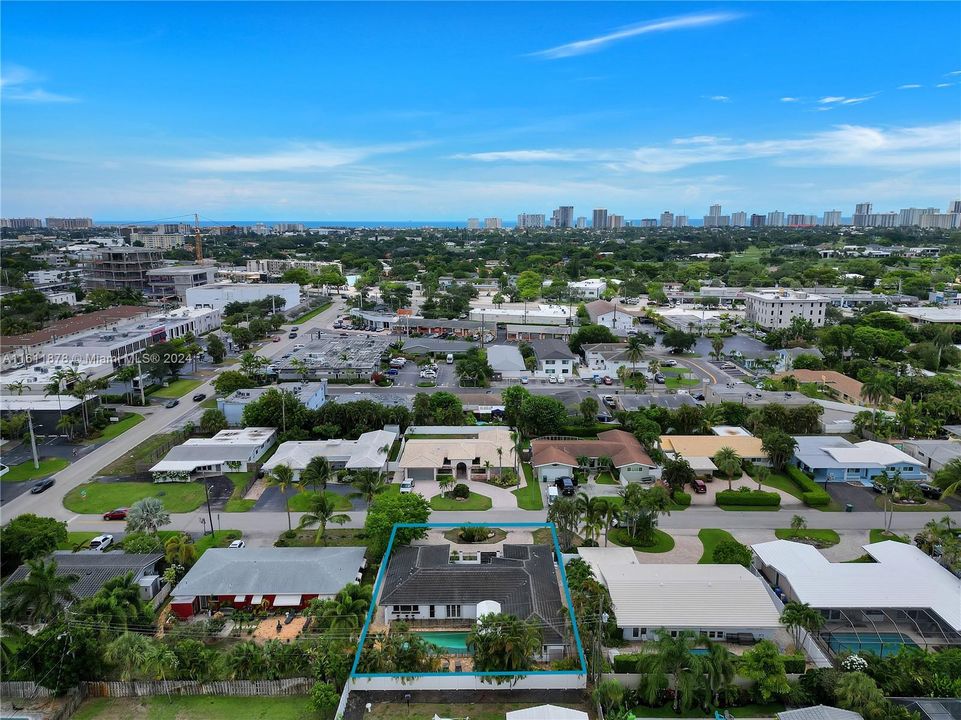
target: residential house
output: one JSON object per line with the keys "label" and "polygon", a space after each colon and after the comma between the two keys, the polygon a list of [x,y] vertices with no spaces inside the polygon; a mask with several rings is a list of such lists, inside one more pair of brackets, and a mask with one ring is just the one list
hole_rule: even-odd
{"label": "residential house", "polygon": [[327,400],[327,379],[305,383],[297,382],[281,383],[275,386],[242,389],[237,390],[226,397],[217,399],[217,407],[224,414],[229,425],[236,426],[243,426],[243,411],[247,405],[258,400],[269,390],[274,389],[286,393],[292,398],[304,404],[308,409],[315,410],[320,408]]}
{"label": "residential house", "polygon": [[825,705],[818,705],[809,707],[783,711],[776,714],[777,720],[863,720],[863,716],[856,712]]}
{"label": "residential house", "polygon": [[589,715],[584,711],[548,704],[506,712],[506,720],[589,720]]}
{"label": "residential house", "polygon": [[382,472],[386,470],[390,449],[399,435],[394,429],[386,429],[362,433],[357,440],[334,439],[313,441],[290,441],[282,443],[262,468],[269,473],[281,465],[289,466],[294,472],[295,481],[299,481],[302,472],[315,457],[325,457],[333,470],[358,470],[367,469]]}
{"label": "residential house", "polygon": [[598,324],[610,328],[616,333],[625,333],[633,327],[636,315],[627,312],[616,304],[605,300],[596,300],[586,304],[585,308],[592,324]]}
{"label": "residential house", "polygon": [[486,348],[488,362],[495,374],[504,377],[516,377],[528,374],[524,359],[516,345],[491,345]]}
{"label": "residential house", "polygon": [[391,554],[382,590],[377,600],[378,612],[377,620],[387,625],[395,621],[402,621],[421,628],[469,629],[486,614],[509,614],[537,625],[542,630],[540,660],[561,659],[571,650],[568,640],[568,623],[554,562],[553,548],[546,545],[524,545],[504,544],[494,553],[451,553],[451,545],[396,546]]}
{"label": "residential house", "polygon": [[712,459],[721,449],[727,447],[733,449],[743,460],[762,465],[769,465],[770,461],[767,454],[762,448],[762,438],[740,435],[703,435],[682,436],[678,435],[666,436],[660,436],[660,445],[663,452],[673,458],[684,458],[698,474],[710,475],[717,469]]}
{"label": "residential house", "polygon": [[532,465],[536,479],[541,482],[552,482],[560,477],[571,476],[580,466],[579,458],[587,458],[589,468],[598,468],[606,464],[609,458],[611,470],[625,486],[629,482],[651,483],[659,473],[658,467],[644,450],[633,434],[620,430],[610,430],[598,434],[596,439],[567,438],[563,439],[536,439],[532,441]]}
{"label": "residential house", "polygon": [[620,367],[635,369],[641,372],[647,371],[647,360],[640,360],[633,363],[628,356],[628,345],[624,343],[598,343],[582,346],[582,352],[589,372],[615,377]]}
{"label": "residential house", "polygon": [[270,547],[237,549],[213,548],[205,552],[177,585],[170,603],[171,613],[184,620],[205,610],[259,610],[279,612],[303,610],[313,599],[330,599],[348,585],[358,582],[365,565],[365,547],[287,548]]}
{"label": "residential house", "polygon": [[252,469],[253,464],[263,457],[276,441],[277,429],[264,427],[246,427],[248,428],[222,430],[210,438],[192,438],[170,450],[162,460],[149,469],[156,482],[187,482],[197,477],[219,475],[229,472],[243,472]]}
{"label": "residential house", "polygon": [[922,462],[894,447],[885,443],[873,441],[852,443],[841,436],[796,436],[797,447],[791,462],[819,482],[859,482],[868,486],[880,473],[886,473],[889,477],[897,474],[905,480],[922,480],[927,477]]}
{"label": "residential house", "polygon": [[961,458],[961,442],[957,439],[941,440],[943,439],[925,440],[909,439],[899,443],[901,449],[912,457],[922,462],[925,469],[932,474],[940,470],[951,461]]}
{"label": "residential house", "polygon": [[826,370],[817,370],[797,369],[771,376],[777,380],[791,375],[800,383],[813,383],[825,392],[847,403],[870,406],[862,394],[863,383],[836,371]]}
{"label": "residential house", "polygon": [[536,340],[531,343],[538,364],[537,371],[547,375],[559,375],[569,377],[573,376],[575,367],[577,363],[577,358],[564,341],[553,339]]}
{"label": "residential house", "polygon": [[517,469],[513,438],[509,429],[503,426],[412,426],[407,429],[398,461],[398,469],[402,471],[406,479],[421,481],[437,480],[440,475],[451,475],[456,482],[490,479],[504,468]]}
{"label": "residential house", "polygon": [[775,372],[784,372],[793,370],[796,358],[800,356],[813,357],[819,360],[823,360],[823,355],[819,349],[815,348],[806,348],[797,347],[793,348],[781,348],[776,351]]}
{"label": "residential house", "polygon": [[665,630],[673,637],[685,630],[715,641],[736,641],[746,634],[754,639],[772,638],[781,626],[780,613],[762,580],[740,564],[640,564],[632,548],[612,547],[579,547],[579,556],[592,567],[596,578],[609,589],[619,629],[625,641],[637,643],[656,639],[658,630]]}

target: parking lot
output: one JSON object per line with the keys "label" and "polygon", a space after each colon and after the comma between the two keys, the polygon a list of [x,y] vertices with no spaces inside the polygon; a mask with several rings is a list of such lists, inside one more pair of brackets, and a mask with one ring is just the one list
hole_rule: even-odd
{"label": "parking lot", "polygon": [[[391,376],[396,387],[417,387],[419,383],[432,381],[428,378],[420,378],[421,368],[416,362],[408,361],[404,367],[397,369],[397,374]],[[437,387],[458,387],[458,379],[455,373],[453,364],[448,365],[442,359],[437,362],[437,376],[433,381]]]}

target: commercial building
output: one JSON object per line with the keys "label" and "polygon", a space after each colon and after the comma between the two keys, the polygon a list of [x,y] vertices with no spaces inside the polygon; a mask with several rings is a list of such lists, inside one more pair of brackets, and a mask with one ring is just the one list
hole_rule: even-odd
{"label": "commercial building", "polygon": [[49,229],[66,230],[89,229],[93,227],[93,222],[91,218],[62,218],[48,217],[46,220],[46,227]]}
{"label": "commercial building", "polygon": [[[536,479],[541,482],[552,482],[560,477],[571,477],[576,469],[599,470],[609,460],[611,473],[623,485],[633,482],[651,483],[657,475],[657,466],[632,434],[621,430],[610,430],[598,434],[596,439],[536,439],[531,442],[532,464]],[[579,463],[582,458],[588,459],[586,466]]]}
{"label": "commercial building", "polygon": [[814,546],[783,540],[752,545],[755,567],[785,600],[806,603],[823,614],[826,623],[820,632],[821,639],[836,653],[870,650],[876,654],[896,652],[902,646],[944,646],[961,644],[961,580],[914,545],[891,540],[862,546],[873,562],[830,562]]}
{"label": "commercial building", "polygon": [[538,325],[506,324],[505,328],[506,332],[506,339],[509,341],[529,341],[537,339],[542,339],[553,338],[566,340],[573,334],[573,327],[566,325],[562,326],[556,325]]}
{"label": "commercial building", "polygon": [[42,292],[47,301],[53,304],[63,304],[72,306],[79,304],[74,291],[53,291],[44,289]]}
{"label": "commercial building", "polygon": [[318,332],[313,339],[305,340],[306,346],[295,351],[291,357],[276,363],[278,374],[281,381],[303,380],[305,368],[308,380],[315,380],[323,378],[348,379],[361,377],[369,379],[372,373],[381,369],[381,361],[393,340],[390,336],[382,335],[367,336],[356,334],[343,336]]}
{"label": "commercial building", "polygon": [[606,281],[598,278],[579,281],[572,281],[568,283],[568,288],[574,296],[583,299],[592,300],[599,299],[607,289],[608,285]]}
{"label": "commercial building", "polygon": [[28,271],[27,277],[35,287],[43,286],[46,289],[53,289],[70,285],[79,285],[83,277],[83,270],[80,268],[63,267],[58,269]]}
{"label": "commercial building", "polygon": [[134,247],[112,247],[92,251],[90,259],[83,262],[86,268],[86,285],[88,289],[98,289],[129,290],[143,292],[147,292],[149,288],[148,270],[163,266],[162,252],[158,250]]}
{"label": "commercial building", "polygon": [[548,376],[555,375],[569,377],[573,376],[577,358],[564,341],[555,339],[547,339],[543,340],[535,340],[531,342],[538,365],[536,370]]}
{"label": "commercial building", "polygon": [[825,312],[829,301],[825,296],[802,292],[781,289],[771,292],[744,292],[745,304],[745,322],[754,323],[768,329],[781,329],[789,327],[795,316],[809,321],[816,327],[822,327],[825,322]]}
{"label": "commercial building", "polygon": [[898,314],[903,316],[915,323],[921,324],[934,323],[961,323],[961,306],[955,306],[946,308],[928,307],[908,308],[898,309]]}
{"label": "commercial building", "polygon": [[457,482],[465,482],[471,480],[487,480],[500,473],[502,468],[517,468],[513,439],[508,428],[502,426],[412,426],[407,429],[398,461],[398,467],[407,479],[425,481],[437,480],[438,476],[449,475]]}
{"label": "commercial building", "polygon": [[905,480],[922,480],[927,477],[921,461],[888,444],[874,441],[852,443],[842,437],[830,436],[796,436],[797,445],[791,462],[820,483],[834,482],[859,483],[868,487],[880,474],[885,473],[890,477],[898,475]]}
{"label": "commercial building", "polygon": [[188,288],[206,285],[214,282],[217,269],[213,266],[189,265],[154,268],[146,272],[149,286],[148,294],[153,297],[164,299],[175,299],[181,302],[185,302]]}
{"label": "commercial building", "polygon": [[290,258],[276,259],[275,258],[259,259],[247,260],[246,265],[247,271],[271,277],[278,277],[287,271],[293,269],[303,269],[314,274],[318,274],[329,268],[334,268],[341,272],[342,266],[339,261],[319,261]]}
{"label": "commercial building", "polygon": [[300,481],[301,474],[313,458],[322,457],[327,459],[332,469],[337,470],[341,469],[354,470],[368,469],[380,472],[385,470],[390,449],[397,438],[397,432],[390,429],[362,433],[357,440],[336,439],[313,441],[290,441],[280,444],[273,456],[264,465],[264,470],[269,472],[280,465],[286,465],[294,471],[295,481]]}
{"label": "commercial building", "polygon": [[[64,413],[74,412],[79,414],[83,405],[88,406],[88,413],[93,411],[99,403],[99,397],[95,395],[87,395],[82,400],[71,395],[17,395],[0,393],[0,417],[7,418],[11,416],[29,411],[31,416],[35,433],[39,435],[59,435],[63,432],[57,426]],[[43,392],[50,378],[42,378],[42,382],[30,387],[28,392]]]}
{"label": "commercial building", "polygon": [[625,641],[637,643],[656,639],[658,630],[665,630],[673,636],[682,631],[690,631],[709,640],[735,642],[750,639],[772,638],[781,627],[779,611],[761,579],[744,567],[734,564],[640,564],[632,548],[616,547],[579,547],[579,556],[593,568],[596,578],[609,589],[618,626]]}
{"label": "commercial building", "polygon": [[305,608],[314,599],[331,599],[347,586],[358,582],[366,564],[364,547],[296,548],[271,548],[244,548],[244,550],[213,548],[206,551],[177,585],[170,603],[172,613],[183,620],[201,612],[228,609],[251,611],[272,610],[277,613]]}
{"label": "commercial building", "polygon": [[572,316],[571,310],[567,306],[544,304],[524,306],[515,305],[510,306],[477,308],[470,309],[469,319],[476,321],[481,321],[501,323],[549,325],[568,325]]}
{"label": "commercial building", "polygon": [[297,382],[281,383],[275,386],[241,389],[237,390],[226,397],[217,399],[217,407],[224,415],[231,426],[239,426],[243,424],[243,412],[247,405],[258,400],[267,392],[272,389],[276,389],[313,410],[319,409],[326,401],[327,380],[305,383]]}
{"label": "commercial building", "polygon": [[264,300],[276,296],[276,311],[290,310],[300,304],[300,286],[295,283],[257,283],[253,284],[237,283],[212,283],[199,286],[186,288],[186,302],[188,306],[216,308],[222,310],[226,305],[236,302],[246,303]]}
{"label": "commercial building", "polygon": [[187,482],[197,477],[221,475],[227,472],[245,472],[252,469],[252,465],[262,458],[276,441],[277,433],[276,428],[258,427],[222,430],[210,438],[192,438],[180,445],[172,448],[162,460],[149,469],[156,482]]}

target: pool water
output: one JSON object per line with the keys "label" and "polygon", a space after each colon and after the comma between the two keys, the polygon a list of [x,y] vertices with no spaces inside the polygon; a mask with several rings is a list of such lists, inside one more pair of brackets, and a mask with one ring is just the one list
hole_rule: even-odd
{"label": "pool water", "polygon": [[828,641],[831,648],[835,653],[846,651],[854,653],[869,652],[881,657],[891,656],[898,653],[902,646],[917,647],[916,643],[896,633],[834,633],[829,636]]}
{"label": "pool water", "polygon": [[426,641],[447,651],[465,654],[468,652],[467,643],[468,632],[418,632],[417,634]]}

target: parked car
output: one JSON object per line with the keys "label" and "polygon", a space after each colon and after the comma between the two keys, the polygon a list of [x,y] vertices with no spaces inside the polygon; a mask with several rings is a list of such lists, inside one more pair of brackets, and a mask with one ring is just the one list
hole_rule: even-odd
{"label": "parked car", "polygon": [[871,484],[872,489],[876,492],[881,493],[886,493],[887,489],[884,484],[877,480],[873,480]]}
{"label": "parked car", "polygon": [[918,489],[922,492],[923,496],[929,499],[933,499],[937,500],[941,498],[942,490],[936,486],[930,484],[930,483],[921,482],[917,484]]}
{"label": "parked car", "polygon": [[676,360],[668,358],[669,359],[664,359],[661,363],[662,366],[667,367],[674,367],[678,364]]}
{"label": "parked car", "polygon": [[577,485],[575,479],[569,476],[563,476],[565,477],[560,477],[555,480],[555,486],[562,495],[567,496],[571,496],[575,495]]}
{"label": "parked car", "polygon": [[412,479],[405,479],[401,484],[399,490],[401,494],[413,492],[415,483]]}
{"label": "parked car", "polygon": [[281,340],[282,339],[278,336],[272,336],[271,338],[272,342],[280,342]]}
{"label": "parked car", "polygon": [[198,393],[194,395],[192,399],[196,402],[200,402],[206,399],[206,394],[202,393]]}
{"label": "parked car", "polygon": [[342,323],[338,321],[339,322],[336,322],[331,326],[335,329],[339,329],[344,327]]}
{"label": "parked car", "polygon": [[298,337],[297,333],[295,332],[290,332],[288,335],[288,339],[294,339]]}
{"label": "parked car", "polygon": [[168,409],[173,408],[179,405],[179,400],[175,399],[171,399],[164,403],[164,407]]}
{"label": "parked car", "polygon": [[246,547],[245,541],[241,540],[235,540],[228,545],[228,549],[242,549]]}
{"label": "parked car", "polygon": [[707,491],[707,487],[704,481],[699,478],[694,478],[691,482],[692,490],[697,494],[705,494]]}
{"label": "parked car", "polygon": [[45,491],[51,487],[55,484],[54,478],[47,478],[36,483],[31,487],[30,494],[39,494]]}
{"label": "parked car", "polygon": [[523,384],[525,385],[529,383],[529,378],[525,376],[522,376],[521,379],[521,384]]}
{"label": "parked car", "polygon": [[128,508],[118,508],[108,512],[103,515],[103,520],[124,520],[127,518]]}
{"label": "parked car", "polygon": [[660,384],[665,384],[666,380],[665,376],[659,373],[654,376],[655,383]]}
{"label": "parked car", "polygon": [[730,362],[725,362],[720,365],[721,369],[727,370],[731,370],[736,369],[736,365],[734,363]]}
{"label": "parked car", "polygon": [[614,395],[606,395],[602,398],[604,404],[612,408],[616,407],[616,401]]}
{"label": "parked car", "polygon": [[549,384],[557,384],[558,380],[556,375],[552,374],[551,374],[548,379]]}
{"label": "parked car", "polygon": [[452,353],[448,353],[446,357],[446,364],[450,365],[454,364],[454,356]]}
{"label": "parked car", "polygon": [[606,374],[603,378],[603,384],[608,386],[613,385],[613,378],[607,375]]}
{"label": "parked car", "polygon": [[559,384],[566,384],[567,379],[565,375],[559,375],[557,380]]}
{"label": "parked car", "polygon": [[299,330],[299,326],[292,326],[290,329],[290,331],[295,332]]}
{"label": "parked car", "polygon": [[548,486],[547,493],[548,505],[552,505],[556,501],[559,496],[558,489],[556,486]]}
{"label": "parked car", "polygon": [[399,374],[399,372],[397,369],[392,367],[392,368],[387,369],[386,374],[391,376],[395,376]]}
{"label": "parked car", "polygon": [[424,370],[419,373],[419,377],[421,378],[433,380],[437,377],[436,373],[432,371]]}
{"label": "parked car", "polygon": [[105,534],[92,538],[89,544],[89,548],[92,550],[105,551],[113,542],[113,536],[109,534]]}

